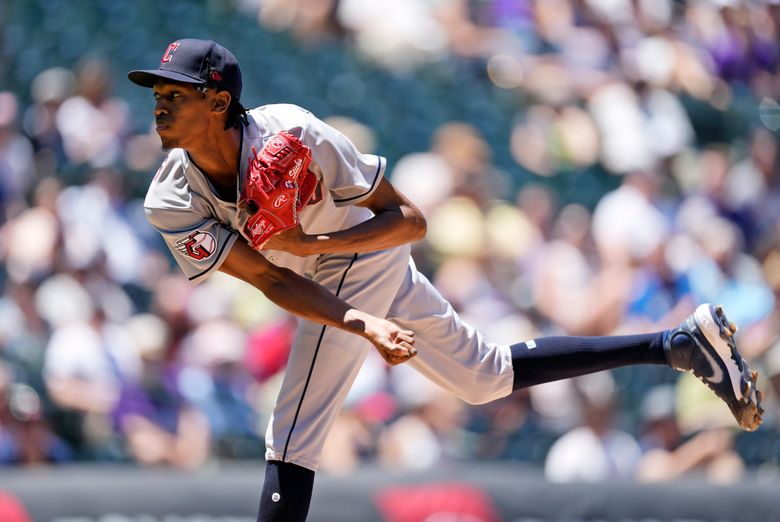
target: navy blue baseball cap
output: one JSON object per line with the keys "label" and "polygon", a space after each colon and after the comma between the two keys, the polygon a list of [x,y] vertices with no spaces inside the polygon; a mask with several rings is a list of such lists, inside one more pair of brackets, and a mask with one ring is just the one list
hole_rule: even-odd
{"label": "navy blue baseball cap", "polygon": [[242,90],[242,77],[238,62],[230,51],[213,41],[197,39],[180,39],[170,44],[163,55],[159,67],[152,70],[135,70],[128,73],[129,80],[143,87],[152,87],[160,78],[198,85],[212,85],[218,88],[226,90],[238,101]]}

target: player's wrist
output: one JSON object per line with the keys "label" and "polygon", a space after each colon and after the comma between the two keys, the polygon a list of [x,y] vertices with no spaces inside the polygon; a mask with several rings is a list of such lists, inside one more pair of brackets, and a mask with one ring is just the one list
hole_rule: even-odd
{"label": "player's wrist", "polygon": [[370,326],[373,316],[354,308],[347,311],[344,316],[344,324],[346,328],[355,333],[369,339],[371,338],[371,330]]}
{"label": "player's wrist", "polygon": [[298,255],[302,256],[306,256],[318,254],[322,253],[317,248],[317,237],[302,232],[298,239],[297,244],[299,250]]}

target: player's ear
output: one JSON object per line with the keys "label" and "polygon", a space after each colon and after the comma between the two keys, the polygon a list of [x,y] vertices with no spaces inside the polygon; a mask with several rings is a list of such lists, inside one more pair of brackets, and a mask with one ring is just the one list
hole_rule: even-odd
{"label": "player's ear", "polygon": [[226,112],[230,104],[231,96],[229,92],[225,91],[219,91],[212,99],[212,111],[219,113]]}

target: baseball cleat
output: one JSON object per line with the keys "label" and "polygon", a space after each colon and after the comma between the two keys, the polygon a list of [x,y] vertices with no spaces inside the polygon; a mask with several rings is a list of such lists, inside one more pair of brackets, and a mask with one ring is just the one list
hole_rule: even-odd
{"label": "baseball cleat", "polygon": [[[762,421],[763,409],[761,405],[762,394],[757,388],[758,372],[750,370],[747,363],[738,352],[734,338],[737,327],[727,319],[722,307],[703,303],[684,321],[675,329],[667,331],[664,337],[664,349],[668,364],[681,371],[690,371],[714,391],[717,396],[727,404],[740,426],[747,431],[755,431]],[[678,340],[679,336],[684,336],[689,342]]]}

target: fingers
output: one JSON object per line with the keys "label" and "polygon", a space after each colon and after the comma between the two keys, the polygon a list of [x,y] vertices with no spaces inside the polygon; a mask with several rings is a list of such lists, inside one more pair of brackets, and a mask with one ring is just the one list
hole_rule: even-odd
{"label": "fingers", "polygon": [[414,344],[414,333],[410,331],[400,331],[395,337],[395,341],[401,343],[406,343],[410,345]]}
{"label": "fingers", "polygon": [[417,351],[412,345],[411,343],[405,342],[396,342],[394,346],[388,349],[387,352],[393,355],[401,357],[411,357],[416,355]]}
{"label": "fingers", "polygon": [[414,347],[415,338],[413,330],[402,329],[397,325],[389,321],[384,321],[379,335],[372,341],[382,357],[389,364],[393,366],[403,363],[413,358],[417,355],[417,351]]}
{"label": "fingers", "polygon": [[400,343],[399,343],[404,350],[408,353],[409,357],[413,357],[417,355],[417,350],[413,345],[413,341],[409,342],[404,341]]}
{"label": "fingers", "polygon": [[410,360],[416,356],[416,351],[414,354],[410,353],[402,356],[391,354],[385,354],[384,358],[387,363],[392,366],[396,366],[404,363]]}
{"label": "fingers", "polygon": [[404,363],[417,356],[417,350],[412,345],[407,342],[396,343],[396,345],[392,348],[382,351],[383,357],[387,363],[393,366]]}

